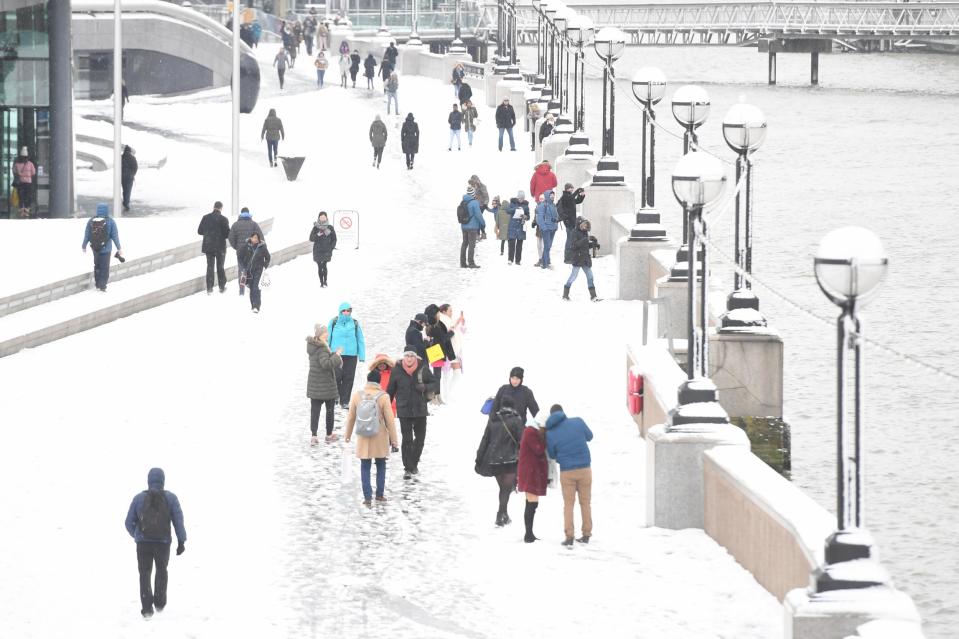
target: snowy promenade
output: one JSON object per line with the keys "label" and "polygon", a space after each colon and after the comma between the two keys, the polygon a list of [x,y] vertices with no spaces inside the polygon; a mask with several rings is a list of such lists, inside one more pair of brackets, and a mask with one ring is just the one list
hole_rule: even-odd
{"label": "snowy promenade", "polygon": [[[372,631],[393,638],[509,637],[770,638],[783,636],[780,604],[701,530],[670,531],[644,527],[644,444],[623,406],[623,343],[641,322],[641,305],[612,300],[590,305],[583,281],[577,281],[570,304],[559,300],[567,270],[508,266],[492,237],[477,247],[478,270],[458,269],[459,230],[453,213],[470,174],[479,174],[493,195],[509,196],[528,188],[533,156],[526,150],[497,153],[492,111],[483,107],[474,148],[447,152],[446,115],[452,102],[448,85],[416,77],[401,77],[400,105],[420,122],[421,140],[415,171],[405,171],[393,122],[381,170],[372,168],[367,132],[374,113],[383,113],[383,93],[328,88],[303,92],[315,74],[300,58],[289,95],[261,97],[256,113],[243,119],[243,203],[277,223],[267,242],[275,249],[305,238],[318,210],[360,210],[362,248],[338,250],[330,264],[330,287],[321,290],[309,255],[274,269],[261,314],[254,316],[231,282],[227,295],[197,295],[0,361],[4,390],[4,441],[0,453],[0,546],[0,637],[354,637]],[[309,445],[304,338],[346,299],[366,333],[368,355],[399,352],[409,319],[431,302],[450,302],[468,318],[464,381],[447,405],[433,411],[418,481],[404,482],[398,456],[388,461],[387,504],[363,508],[357,478],[345,487],[339,474],[344,443]],[[519,364],[542,407],[558,402],[592,427],[594,540],[588,547],[562,548],[562,497],[552,490],[536,514],[536,544],[522,543],[522,494],[511,500],[512,526],[495,528],[496,484],[473,473],[473,460],[485,421],[478,408]],[[217,199],[227,200],[228,123],[211,133],[229,114],[227,102],[139,106],[132,119],[170,133],[169,198],[192,201],[196,219]],[[140,619],[134,545],[121,524],[132,495],[145,487],[146,471],[155,464],[166,469],[167,487],[181,497],[189,537],[184,555],[170,559],[169,608],[147,623]],[[258,133],[267,109],[276,108],[289,136],[280,153],[308,155],[298,182],[287,182],[280,168],[269,170]],[[194,139],[203,133],[211,140],[197,155],[210,163],[211,179],[181,180],[197,167],[182,165],[179,137]],[[612,258],[601,258],[595,265],[599,295],[612,295]],[[162,202],[163,186],[143,187],[154,206]],[[275,74],[263,67],[264,86],[275,83]]]}

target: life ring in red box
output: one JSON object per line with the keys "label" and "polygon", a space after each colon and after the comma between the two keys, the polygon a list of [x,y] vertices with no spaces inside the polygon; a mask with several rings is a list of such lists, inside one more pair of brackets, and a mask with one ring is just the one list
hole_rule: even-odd
{"label": "life ring in red box", "polygon": [[627,402],[629,411],[631,415],[637,415],[641,413],[643,409],[644,399],[644,379],[642,375],[633,368],[629,368],[627,380]]}

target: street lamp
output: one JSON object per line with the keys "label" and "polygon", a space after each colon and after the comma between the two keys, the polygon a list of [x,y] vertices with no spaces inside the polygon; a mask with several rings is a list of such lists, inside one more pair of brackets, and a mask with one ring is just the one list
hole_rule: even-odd
{"label": "street lamp", "polygon": [[[684,128],[684,155],[689,153],[693,146],[699,143],[695,130],[706,121],[710,110],[710,102],[708,94],[705,89],[692,85],[685,85],[676,90],[672,99],[672,113],[677,122]],[[689,272],[685,271],[689,241],[688,231],[689,225],[689,212],[684,208],[682,226],[682,245],[677,251],[675,263],[671,270],[669,281],[682,281],[689,277],[695,277],[695,271]]]}
{"label": "street lamp", "polygon": [[542,4],[544,4],[543,0],[532,0],[532,5],[537,14],[537,76],[544,74],[543,55],[544,45],[542,19]]}
{"label": "street lamp", "polygon": [[377,33],[377,37],[384,38],[389,38],[391,35],[386,23],[386,0],[380,0],[380,25]]}
{"label": "street lamp", "polygon": [[548,84],[553,88],[555,93],[559,90],[557,86],[556,65],[556,44],[555,29],[553,23],[556,14],[560,7],[565,6],[558,0],[552,0],[544,9],[544,15],[546,19],[545,28],[549,45],[549,53],[547,61],[548,73],[547,71]]}
{"label": "street lamp", "polygon": [[558,63],[557,84],[561,109],[564,113],[567,110],[568,100],[567,94],[568,90],[568,51],[566,35],[566,28],[570,19],[575,17],[575,12],[564,6],[559,9],[556,14],[553,21],[556,35],[558,39],[558,49],[557,53]]}
{"label": "street lamp", "polygon": [[[603,133],[602,156],[612,156],[614,152],[615,104],[615,91],[611,89],[614,76],[613,62],[619,58],[625,50],[626,36],[622,31],[614,27],[604,27],[595,34],[594,47],[597,54],[604,62],[603,95]],[[607,121],[607,98],[608,104],[609,119]]]}
{"label": "street lamp", "polygon": [[585,103],[585,71],[584,66],[585,62],[583,50],[584,45],[588,45],[593,40],[594,28],[591,19],[578,14],[567,26],[567,32],[577,49],[575,57],[576,62],[574,68],[574,107],[573,111],[574,121],[574,128],[579,131],[584,129],[585,125],[584,119]]}
{"label": "street lamp", "polygon": [[[666,79],[662,71],[654,67],[642,67],[634,73],[631,84],[633,94],[643,106],[642,163],[641,208],[655,208],[655,113],[653,107],[662,100],[665,94],[667,84]],[[647,147],[647,134],[650,141]],[[648,158],[648,173],[647,170],[647,156]]]}
{"label": "street lamp", "polygon": [[466,48],[461,38],[461,0],[455,0],[454,11],[454,38],[450,47],[449,52],[455,54],[462,54],[467,52]]}
{"label": "street lamp", "polygon": [[411,32],[406,44],[410,46],[422,46],[422,41],[417,29],[418,19],[418,15],[417,0],[410,0],[411,8]]}
{"label": "street lamp", "polygon": [[[828,233],[821,242],[814,260],[814,270],[818,285],[827,298],[842,309],[837,320],[837,486],[837,530],[826,542],[824,567],[814,570],[813,581],[817,592],[844,589],[857,589],[889,584],[889,575],[874,560],[876,556],[874,541],[864,527],[862,509],[861,347],[862,341],[861,325],[855,311],[876,291],[888,268],[888,260],[880,240],[875,234],[861,227],[844,227]],[[853,427],[851,446],[847,436],[845,396],[845,359],[850,349],[853,353],[854,378]]]}
{"label": "street lamp", "polygon": [[[738,185],[745,174],[745,182],[735,198],[735,217],[734,258],[738,267],[747,274],[752,274],[752,163],[748,156],[761,146],[766,136],[767,126],[765,116],[759,108],[742,102],[732,106],[723,120],[723,132],[727,145],[738,154],[736,166],[736,184]],[[721,329],[727,331],[740,331],[768,325],[766,320],[759,311],[759,300],[753,292],[751,281],[737,271],[734,277],[734,289],[727,299],[727,312],[721,317]],[[741,210],[745,219],[745,235],[741,244]]]}

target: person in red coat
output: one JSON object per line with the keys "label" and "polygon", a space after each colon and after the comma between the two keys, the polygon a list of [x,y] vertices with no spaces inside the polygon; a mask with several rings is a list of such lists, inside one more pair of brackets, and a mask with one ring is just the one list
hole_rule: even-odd
{"label": "person in red coat", "polygon": [[546,191],[555,189],[558,183],[556,175],[552,172],[550,162],[544,161],[536,166],[530,184],[530,193],[534,202],[538,200],[538,196]]}
{"label": "person in red coat", "polygon": [[548,469],[546,453],[545,426],[541,425],[537,428],[530,426],[525,428],[521,439],[517,472],[518,478],[518,490],[526,493],[526,504],[524,518],[526,532],[523,540],[527,543],[532,543],[537,539],[533,534],[533,523],[540,496],[544,496],[546,492],[548,479]]}

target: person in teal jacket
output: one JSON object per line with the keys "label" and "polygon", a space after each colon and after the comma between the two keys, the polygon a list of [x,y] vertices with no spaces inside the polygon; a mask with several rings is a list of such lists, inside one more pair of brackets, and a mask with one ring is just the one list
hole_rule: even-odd
{"label": "person in teal jacket", "polygon": [[341,407],[348,408],[353,386],[357,361],[365,362],[365,341],[360,323],[353,318],[351,303],[343,302],[339,307],[337,316],[330,321],[328,325],[330,350],[336,352],[338,348],[342,348],[341,355],[343,362],[337,382]]}
{"label": "person in teal jacket", "polygon": [[573,508],[577,495],[580,503],[582,522],[582,535],[577,541],[588,544],[592,531],[591,504],[591,458],[588,443],[594,436],[582,418],[567,417],[561,405],[556,404],[551,407],[549,416],[546,421],[546,447],[549,457],[556,460],[560,467],[560,482],[564,503],[564,526],[565,538],[563,545],[572,547],[574,539]]}
{"label": "person in teal jacket", "polygon": [[463,201],[467,203],[467,209],[470,217],[466,223],[461,224],[462,238],[460,257],[460,268],[480,268],[474,262],[475,246],[480,231],[485,231],[485,221],[482,215],[482,208],[475,196],[475,190],[473,186],[468,186],[466,193],[463,197]]}
{"label": "person in teal jacket", "polygon": [[536,223],[540,230],[543,242],[543,253],[541,263],[542,268],[551,268],[550,251],[555,233],[558,227],[558,212],[553,200],[554,194],[552,190],[548,190],[541,195],[541,201],[536,205],[535,215]]}

